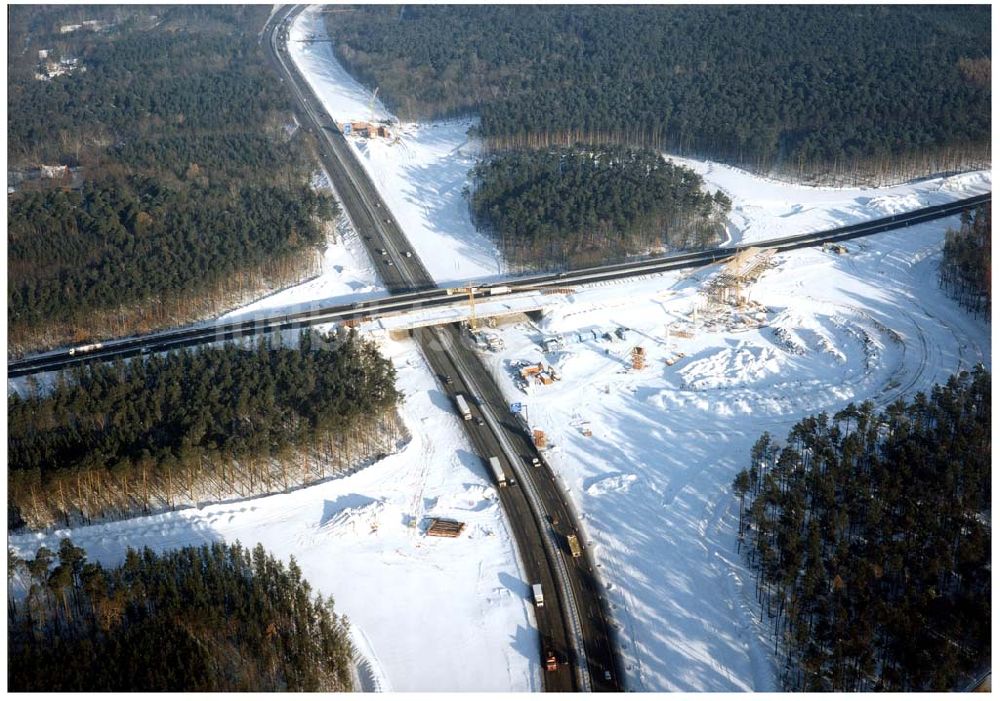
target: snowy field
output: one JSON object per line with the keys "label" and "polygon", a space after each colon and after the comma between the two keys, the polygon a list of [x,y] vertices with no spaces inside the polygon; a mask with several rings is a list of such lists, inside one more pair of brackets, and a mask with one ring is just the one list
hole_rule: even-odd
{"label": "snowy field", "polygon": [[750,244],[763,240],[834,228],[915,210],[985,193],[991,190],[991,171],[978,171],[943,177],[935,177],[895,186],[876,188],[844,188],[797,185],[758,176],[728,165],[667,155],[668,160],[692,169],[703,177],[706,189],[713,193],[720,189],[730,197],[733,203],[728,230],[730,243],[735,244]]}
{"label": "snowy field", "polygon": [[[363,657],[362,676],[366,690],[390,691],[539,691],[541,675],[529,583],[524,579],[494,488],[479,457],[470,450],[452,407],[413,344],[388,344],[386,348],[397,368],[400,390],[407,396],[401,413],[413,438],[402,451],[348,477],[287,493],[52,533],[10,537],[9,545],[30,558],[42,544],[57,551],[59,539],[69,536],[90,558],[111,566],[122,562],[127,546],[163,550],[222,539],[251,546],[258,542],[285,562],[293,555],[313,589],[334,597],[336,611],[351,618],[353,640]],[[424,518],[433,516],[457,519],[468,524],[458,539],[423,536]]]}
{"label": "snowy field", "polygon": [[[484,357],[510,400],[526,402],[529,421],[550,436],[550,463],[567,483],[609,590],[631,689],[646,691],[771,691],[779,686],[770,643],[755,617],[752,577],[735,552],[736,504],[729,486],[763,430],[782,440],[796,420],[870,398],[881,405],[923,389],[979,361],[991,367],[989,326],[966,315],[935,286],[944,229],[959,225],[956,217],[848,243],[844,256],[812,249],[786,253],[747,292],[758,311],[740,329],[731,316],[707,307],[703,290],[719,266],[579,289],[574,294],[549,296],[542,320],[499,329],[507,350]],[[165,548],[220,538],[264,546],[282,558],[294,555],[314,588],[335,597],[337,611],[351,617],[356,645],[368,661],[366,688],[402,691],[540,691],[537,635],[516,553],[485,470],[466,442],[453,410],[412,343],[385,343],[407,398],[402,414],[413,438],[403,450],[350,477],[285,494],[40,536],[13,537],[10,544],[27,554],[68,534],[94,558],[114,565],[127,546]],[[467,278],[485,282],[502,272],[495,247],[471,227],[461,193],[479,147],[465,135],[470,122],[398,125],[399,143],[351,141],[414,247],[440,285]],[[721,164],[675,159],[704,175],[709,191],[721,188],[734,200],[729,237],[738,244],[842,225],[989,191],[992,177],[985,171],[880,189],[806,187],[771,181]],[[231,319],[258,310],[298,309],[317,301],[360,299],[383,290],[356,235],[341,223],[320,277],[233,313]],[[334,62],[329,44],[295,41],[324,31],[318,14],[310,9],[292,27],[291,53],[335,118],[368,119],[370,94]],[[428,515],[456,517],[470,525],[458,540],[429,539],[405,524]],[[559,369],[561,381],[521,391],[511,363],[540,360]],[[628,371],[628,352],[638,344],[647,350],[646,369]],[[554,334],[565,337],[565,349],[544,355],[539,342]],[[589,330],[612,334],[611,341],[583,338]],[[392,118],[378,101],[375,118]],[[612,335],[618,326],[628,328],[625,341]]]}
{"label": "snowy field", "polygon": [[[735,550],[737,504],[729,485],[745,465],[753,442],[766,430],[782,441],[798,418],[870,399],[881,406],[944,381],[949,374],[981,362],[991,367],[989,327],[958,309],[935,285],[943,229],[959,225],[956,218],[850,243],[844,256],[813,249],[782,254],[748,294],[757,314],[737,324],[735,310],[708,306],[703,291],[719,265],[686,274],[668,274],[630,283],[582,289],[566,303],[554,305],[538,324],[527,322],[500,330],[507,350],[483,356],[511,401],[524,401],[531,426],[544,430],[553,445],[548,460],[568,486],[611,592],[631,689],[649,691],[765,691],[778,689],[777,671],[753,604],[753,580]],[[561,381],[519,388],[516,364],[525,360],[556,368]],[[632,371],[630,351],[636,345],[646,349],[646,368]],[[565,348],[543,353],[541,341],[561,335]],[[613,333],[620,326],[628,329],[623,341]]]}
{"label": "snowy field", "polygon": [[[477,232],[470,221],[463,190],[469,183],[468,175],[480,152],[480,144],[467,133],[474,124],[471,120],[450,120],[427,124],[399,123],[377,99],[374,108],[375,120],[393,120],[392,139],[370,139],[347,137],[349,142],[434,280],[442,285],[471,280],[481,283],[496,279],[503,271],[498,250],[488,237]],[[336,120],[369,120],[371,93],[349,76],[334,58],[330,42],[311,43],[302,40],[311,36],[325,36],[324,21],[317,5],[302,12],[290,30],[289,53],[331,116]]]}

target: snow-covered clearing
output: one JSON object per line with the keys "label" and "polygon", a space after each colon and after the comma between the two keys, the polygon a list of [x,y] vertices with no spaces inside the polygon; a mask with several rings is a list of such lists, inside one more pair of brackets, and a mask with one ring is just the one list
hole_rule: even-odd
{"label": "snow-covered clearing", "polygon": [[844,188],[797,185],[762,177],[728,165],[667,155],[669,160],[692,169],[704,178],[706,189],[712,192],[721,189],[731,198],[733,203],[728,231],[732,244],[750,244],[763,240],[834,228],[915,210],[985,193],[991,190],[991,171],[977,171],[948,176],[934,177],[895,186],[876,188]]}
{"label": "snow-covered clearing", "polygon": [[[286,562],[293,555],[313,588],[335,598],[336,611],[351,618],[354,643],[363,657],[361,675],[366,687],[384,691],[539,691],[541,676],[529,583],[524,579],[494,488],[479,457],[470,450],[449,399],[440,390],[414,344],[407,343],[386,345],[397,368],[400,390],[406,394],[402,414],[413,439],[404,449],[351,476],[283,494],[156,515],[107,524],[9,538],[9,545],[30,558],[41,544],[55,550],[62,536],[86,549],[89,558],[112,566],[122,561],[127,547],[163,550],[222,539],[252,546],[258,542]],[[425,536],[425,517],[453,518],[467,523],[464,533],[456,539]]]}
{"label": "snow-covered clearing", "polygon": [[[463,190],[469,183],[468,172],[474,166],[482,146],[467,134],[474,121],[463,119],[422,124],[406,123],[392,126],[392,139],[348,137],[349,142],[433,279],[441,285],[473,279],[484,282],[497,278],[503,271],[498,250],[488,237],[477,232],[470,221]],[[352,78],[335,60],[330,43],[302,41],[311,36],[326,36],[323,17],[318,6],[303,11],[290,30],[289,53],[331,116],[337,121],[352,120],[370,121],[372,114],[369,105],[372,93]],[[374,120],[396,120],[377,99],[374,105]]]}
{"label": "snow-covered clearing", "polygon": [[[499,330],[507,350],[484,356],[510,400],[524,402],[531,426],[544,430],[553,445],[548,460],[565,482],[583,518],[584,531],[609,585],[631,689],[651,691],[764,691],[777,689],[776,667],[753,603],[753,578],[735,551],[736,504],[729,485],[745,464],[754,441],[765,430],[782,440],[800,417],[872,398],[880,406],[911,395],[979,362],[991,367],[989,326],[963,312],[936,287],[936,271],[944,228],[958,225],[958,217],[850,243],[845,256],[814,249],[782,254],[748,294],[757,311],[735,324],[736,309],[710,308],[701,290],[720,267],[582,289],[548,311],[539,324],[523,323]],[[561,381],[519,389],[515,365],[521,361],[541,362],[556,369]],[[631,349],[637,345],[646,349],[646,369],[631,370]],[[565,348],[544,354],[541,340],[562,335]],[[627,327],[623,341],[613,332]]]}
{"label": "snow-covered clearing", "polygon": [[[739,330],[705,308],[701,288],[719,267],[578,289],[574,294],[549,296],[541,322],[499,329],[508,350],[485,358],[510,399],[527,403],[528,419],[554,442],[549,462],[567,483],[604,577],[621,632],[629,689],[652,691],[775,690],[778,682],[770,644],[755,616],[753,579],[735,552],[735,510],[730,484],[763,430],[781,439],[805,415],[869,399],[882,405],[940,382],[950,373],[980,361],[991,367],[989,326],[966,315],[935,286],[943,230],[959,225],[954,218],[847,243],[845,256],[812,249],[783,254],[748,293],[763,315]],[[539,690],[537,633],[513,545],[484,469],[467,445],[451,406],[411,343],[386,343],[408,399],[402,413],[414,440],[403,450],[350,477],[286,494],[76,530],[69,534],[97,560],[118,562],[126,545],[166,548],[218,538],[261,543],[281,557],[295,556],[313,587],[333,596],[354,624],[354,640],[370,668],[371,688],[386,690]],[[465,135],[470,121],[396,126],[400,142],[351,140],[414,248],[439,284],[462,279],[488,280],[502,272],[495,247],[471,227],[462,193],[479,147]],[[842,225],[989,191],[992,176],[979,172],[880,189],[807,188],[768,180],[719,164],[675,159],[704,175],[708,190],[724,189],[733,200],[730,238],[743,243]],[[328,43],[300,41],[324,32],[319,14],[311,8],[292,27],[290,53],[335,118],[368,119],[370,94],[336,63]],[[331,244],[321,277],[238,311],[298,309],[317,300],[353,299],[382,290],[355,234],[342,230],[347,246]],[[559,369],[562,380],[524,394],[516,385],[510,362],[541,359]],[[405,526],[404,519],[428,514],[455,517],[470,524],[458,541],[428,538]],[[64,535],[12,537],[11,544],[27,553]],[[566,349],[543,356],[538,343],[552,334],[565,336]],[[646,349],[646,369],[627,371],[628,353],[636,344]],[[612,341],[584,339],[585,330],[611,333]],[[628,328],[626,341],[613,336],[618,325]],[[377,100],[375,119],[391,118]]]}

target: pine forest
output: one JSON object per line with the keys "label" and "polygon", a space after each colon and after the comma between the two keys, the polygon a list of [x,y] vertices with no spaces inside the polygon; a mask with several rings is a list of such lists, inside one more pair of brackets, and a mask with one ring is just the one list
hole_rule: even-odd
{"label": "pine forest", "polygon": [[474,188],[470,200],[473,222],[495,240],[508,264],[517,270],[576,267],[610,262],[645,253],[691,248],[706,248],[722,240],[730,204],[725,193],[705,194],[701,177],[689,169],[667,162],[652,150],[610,146],[598,148],[554,148],[531,151],[514,151],[495,154],[479,164],[473,173]]}
{"label": "pine forest", "polygon": [[87,561],[85,552],[64,538],[56,554],[42,546],[32,559],[23,560],[8,550],[8,690],[15,692],[182,692],[351,691],[352,648],[346,618],[336,616],[331,599],[315,594],[292,558],[286,567],[258,545],[251,551],[238,544],[215,543],[156,554],[151,549],[128,550],[122,564],[111,569]]}
{"label": "pine forest", "polygon": [[772,630],[779,659],[785,660],[784,683],[788,691],[949,691],[960,687],[989,667],[991,644],[991,375],[980,366],[908,401],[900,399],[879,412],[870,402],[848,406],[832,416],[822,414],[804,419],[794,426],[783,447],[765,433],[753,447],[749,467],[737,475],[732,487],[740,502],[739,544],[756,575],[760,617]]}
{"label": "pine forest", "polygon": [[939,282],[962,307],[989,320],[991,308],[991,205],[988,204],[973,211],[963,212],[960,229],[946,231],[943,257],[939,271]]}
{"label": "pine forest", "polygon": [[371,343],[350,332],[332,337],[302,335],[299,348],[273,347],[266,339],[251,351],[231,345],[106,364],[94,363],[62,373],[52,391],[25,397],[12,393],[8,399],[8,527],[33,529],[117,518],[211,500],[276,492],[342,473],[393,449],[404,436],[396,411],[395,370]]}
{"label": "pine forest", "polygon": [[[269,6],[81,6],[12,6],[9,13],[10,61],[8,68],[8,169],[14,191],[8,198],[8,349],[14,353],[146,331],[220,313],[317,273],[328,222],[337,208],[331,198],[312,189],[313,138],[294,124],[289,93],[274,75],[257,40]],[[88,16],[97,28],[62,32],[59,27]]]}
{"label": "pine forest", "polygon": [[715,160],[799,180],[810,178],[826,182],[883,184],[937,172],[980,167],[990,162],[990,8],[986,6],[796,5],[412,5],[367,7],[327,16],[327,30],[336,42],[338,58],[367,86],[379,85],[381,97],[403,119],[477,113],[488,146],[501,149],[608,142],[649,146],[661,151]]}

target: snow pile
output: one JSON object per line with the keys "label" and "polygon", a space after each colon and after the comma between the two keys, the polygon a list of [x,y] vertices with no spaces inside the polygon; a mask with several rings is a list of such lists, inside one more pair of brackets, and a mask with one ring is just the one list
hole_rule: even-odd
{"label": "snow pile", "polygon": [[595,497],[605,495],[611,493],[617,493],[622,494],[628,492],[638,478],[635,474],[618,474],[599,479],[586,488],[586,493],[591,496]]}
{"label": "snow pile", "polygon": [[319,528],[333,535],[374,535],[378,532],[382,514],[385,508],[385,498],[375,499],[359,495],[347,495],[336,502],[325,505],[323,517],[319,524]]}
{"label": "snow pile", "polygon": [[695,390],[716,389],[722,387],[746,387],[777,376],[784,368],[779,352],[767,346],[755,346],[742,341],[733,346],[714,351],[710,350],[690,361],[678,373],[683,380],[682,387]]}
{"label": "snow pile", "polygon": [[773,325],[772,330],[777,341],[786,351],[795,355],[805,355],[807,351],[805,346],[795,331],[789,329],[788,327],[780,325]]}
{"label": "snow pile", "polygon": [[435,515],[446,514],[450,515],[456,512],[478,512],[495,505],[498,499],[495,488],[480,484],[469,484],[460,492],[456,492],[434,500],[427,506],[427,510]]}
{"label": "snow pile", "polygon": [[962,173],[947,177],[939,180],[937,187],[939,191],[958,193],[962,197],[969,197],[970,193],[974,194],[991,191],[991,171],[980,171],[978,172]]}
{"label": "snow pile", "polygon": [[916,193],[910,192],[897,195],[889,195],[874,197],[865,202],[859,199],[870,212],[873,219],[912,211],[925,206],[920,200]]}

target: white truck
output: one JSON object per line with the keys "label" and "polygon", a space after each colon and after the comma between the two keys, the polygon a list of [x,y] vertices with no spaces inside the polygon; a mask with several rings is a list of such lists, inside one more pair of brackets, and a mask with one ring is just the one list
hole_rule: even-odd
{"label": "white truck", "polygon": [[497,457],[490,457],[488,460],[490,467],[496,479],[499,486],[504,487],[507,485],[507,478],[499,460]]}
{"label": "white truck", "polygon": [[465,398],[462,394],[456,393],[455,396],[455,402],[459,411],[459,413],[465,421],[472,420],[472,415],[469,406]]}
{"label": "white truck", "polygon": [[536,607],[544,607],[544,602],[542,590],[542,587],[540,583],[536,583],[532,585],[533,594]]}

